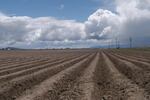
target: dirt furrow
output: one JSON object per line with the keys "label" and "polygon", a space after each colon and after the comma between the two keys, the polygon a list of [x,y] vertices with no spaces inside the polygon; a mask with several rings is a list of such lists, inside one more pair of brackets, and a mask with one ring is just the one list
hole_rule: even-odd
{"label": "dirt furrow", "polygon": [[[30,61],[16,64],[11,64],[6,66],[0,67],[0,71],[6,70],[10,69],[9,70],[12,68],[16,68],[22,66],[24,66],[32,64],[46,61],[58,58],[58,59],[67,57],[72,56],[76,56],[74,55],[70,55],[72,54],[68,55],[64,55],[63,57],[59,56],[56,56],[52,57],[54,56],[47,58],[38,58],[37,60],[33,59],[35,60],[30,60]],[[80,53],[79,55],[81,55]]]}
{"label": "dirt furrow", "polygon": [[125,50],[121,49],[123,50],[114,50],[114,52],[118,52],[122,54],[122,53],[126,55],[132,55],[137,57],[142,58],[150,59],[150,52],[145,52],[141,50],[137,51],[138,50],[131,50],[127,49]]}
{"label": "dirt furrow", "polygon": [[32,68],[40,65],[45,65],[43,64],[54,62],[60,60],[58,59],[53,59],[49,60],[37,61],[30,64],[27,64],[22,66],[18,66],[11,68],[3,70],[0,71],[0,76],[6,75],[16,72],[23,70]]}
{"label": "dirt furrow", "polygon": [[132,80],[133,80],[133,82],[145,90],[149,95],[147,97],[149,96],[149,100],[150,98],[150,71],[144,70],[130,62],[120,59],[112,55],[109,55],[110,59],[115,63],[117,69],[127,77]]}
{"label": "dirt furrow", "polygon": [[27,58],[25,59],[21,59],[17,61],[12,61],[8,62],[6,61],[0,62],[0,68],[6,66],[10,65],[15,64],[25,63],[26,62],[40,60],[37,58],[32,59],[34,58]]}
{"label": "dirt furrow", "polygon": [[134,59],[145,62],[150,62],[150,59],[149,58],[145,58],[145,56],[140,56],[139,53],[135,53],[134,55],[134,52],[130,53],[127,52],[123,53],[125,52],[115,51],[110,50],[109,52],[113,54],[115,54],[122,55],[128,58]]}
{"label": "dirt furrow", "polygon": [[130,55],[131,56],[119,53],[115,53],[119,55],[123,55],[123,56],[128,58],[133,59],[144,62],[150,63],[150,60],[148,59],[143,58],[141,57],[137,57],[135,54],[134,56]]}
{"label": "dirt furrow", "polygon": [[81,56],[81,57],[74,59],[70,61],[65,62],[55,66],[45,69],[41,70],[30,75],[28,75],[14,79],[11,81],[7,83],[6,83],[0,87],[0,100],[11,100],[16,98],[20,95],[26,90],[29,89],[45,80],[46,79],[50,77],[67,68],[78,62],[88,56]]}
{"label": "dirt furrow", "polygon": [[95,58],[96,59],[92,59],[94,60],[89,64],[87,69],[86,69],[82,75],[78,80],[77,85],[78,83],[78,88],[81,89],[81,94],[78,98],[78,100],[96,100],[95,93],[96,95],[95,91],[97,87],[96,88],[96,83],[94,79],[95,75],[96,67],[98,67],[97,64],[98,66],[99,58],[99,53],[98,53]]}
{"label": "dirt furrow", "polygon": [[60,64],[64,62],[69,61],[69,60],[77,58],[79,56],[73,56],[75,57],[70,57],[55,61],[54,62],[50,62],[45,64],[39,65],[38,66],[29,68],[25,70],[20,71],[6,75],[2,76],[0,76],[0,80],[1,84],[7,83],[6,82],[11,80],[17,77],[20,77],[31,74],[40,70],[42,70],[50,67],[55,65]]}
{"label": "dirt furrow", "polygon": [[22,62],[15,64],[16,63],[12,64],[14,63],[10,64],[9,64],[5,66],[0,67],[0,71],[12,68],[17,67],[23,66],[29,64],[36,63],[40,61],[45,61],[49,59],[41,59],[39,60],[33,60]]}
{"label": "dirt furrow", "polygon": [[52,60],[52,58],[48,60],[49,59],[45,60],[42,60],[34,62],[30,64],[27,63],[26,65],[18,66],[7,69],[0,71],[0,76],[5,75],[6,75],[20,71],[23,71],[21,70],[25,71],[27,69],[33,68],[38,66],[43,65],[54,62],[56,62],[64,58],[66,58],[70,59],[76,56],[68,56],[70,57],[65,57],[53,58]]}
{"label": "dirt furrow", "polygon": [[17,58],[9,59],[6,58],[5,60],[1,60],[0,63],[0,67],[6,64],[7,65],[13,63],[17,63],[21,61],[25,61],[29,59],[30,58],[26,59],[21,59],[21,57],[19,61],[19,58],[15,59]]}
{"label": "dirt furrow", "polygon": [[104,76],[103,81],[102,81],[98,83],[100,91],[103,92],[100,94],[104,94],[101,97],[102,100],[149,100],[147,99],[146,99],[144,90],[143,90],[140,88],[130,80],[127,78],[117,70],[115,66],[110,60],[103,52],[102,54],[104,60],[104,64],[101,65],[102,68],[101,73],[103,69],[103,72]]}
{"label": "dirt furrow", "polygon": [[117,56],[117,57],[128,61],[133,63],[138,66],[139,66],[144,69],[146,70],[150,70],[150,63],[139,61],[134,59],[128,58],[125,57],[120,55],[114,54],[113,55]]}
{"label": "dirt furrow", "polygon": [[[21,59],[17,58],[20,60],[16,61],[12,61],[11,63],[7,63],[3,65],[0,65],[0,69],[4,67],[4,69],[6,65],[6,67],[12,65],[12,66],[16,66],[20,64],[28,63],[32,62],[30,63],[38,61],[46,60],[59,57],[61,56],[57,55],[58,56],[53,55],[51,56],[40,57],[36,56],[38,57],[29,58],[31,57],[25,58],[25,60],[24,60],[20,58]],[[64,54],[64,56],[65,56],[65,55]]]}
{"label": "dirt furrow", "polygon": [[[72,89],[72,86],[74,82],[75,79],[79,76],[80,76],[80,75],[87,66],[89,63],[89,62],[92,58],[92,56],[91,56],[87,58],[66,69],[57,74],[50,78],[46,80],[40,84],[36,86],[31,90],[27,91],[26,94],[25,94],[17,99],[18,100],[62,100],[69,99],[67,100],[71,99],[70,100],[72,99],[70,98],[73,94],[74,96],[76,95],[78,91],[77,91],[73,93],[72,91],[72,94],[68,92],[71,87]],[[64,98],[65,94],[66,92],[68,96],[67,97],[69,98]],[[64,93],[64,97],[63,95]]]}

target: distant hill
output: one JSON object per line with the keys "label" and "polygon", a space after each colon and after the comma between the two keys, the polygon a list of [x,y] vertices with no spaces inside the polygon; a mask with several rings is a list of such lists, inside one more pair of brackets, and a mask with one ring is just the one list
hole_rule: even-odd
{"label": "distant hill", "polygon": [[7,47],[5,48],[1,48],[0,50],[22,50],[24,49],[12,47]]}

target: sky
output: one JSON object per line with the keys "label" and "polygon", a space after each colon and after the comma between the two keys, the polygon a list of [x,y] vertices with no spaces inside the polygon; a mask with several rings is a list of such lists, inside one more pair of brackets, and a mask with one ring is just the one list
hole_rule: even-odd
{"label": "sky", "polygon": [[0,0],[0,47],[6,47],[31,48],[80,48],[103,47],[107,47],[110,45],[115,48],[116,39],[122,47],[128,47],[130,43],[129,42],[129,38],[132,38],[133,46],[137,47],[146,46],[150,46],[150,0]]}
{"label": "sky", "polygon": [[72,20],[73,19],[79,21],[83,21],[87,20],[87,17],[100,7],[104,7],[106,2],[106,0],[105,1],[105,2],[102,0],[1,0],[0,3],[0,11],[1,11],[9,15],[24,16],[37,17],[50,16],[55,17],[61,19],[68,19]]}

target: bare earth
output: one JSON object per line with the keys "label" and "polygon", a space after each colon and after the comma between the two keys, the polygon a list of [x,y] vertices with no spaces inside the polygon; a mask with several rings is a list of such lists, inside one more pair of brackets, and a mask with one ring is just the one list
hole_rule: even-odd
{"label": "bare earth", "polygon": [[0,100],[150,100],[150,50],[130,49],[122,49],[118,50],[112,49],[106,50],[108,49],[76,49],[68,50],[36,50],[0,51]]}

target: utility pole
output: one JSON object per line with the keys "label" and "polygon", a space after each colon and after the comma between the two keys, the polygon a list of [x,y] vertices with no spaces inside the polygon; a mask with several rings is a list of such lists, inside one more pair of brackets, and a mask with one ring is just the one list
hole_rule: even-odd
{"label": "utility pole", "polygon": [[109,48],[113,48],[111,46],[111,40],[109,43]]}
{"label": "utility pole", "polygon": [[116,39],[116,50],[118,46],[118,39],[116,37],[115,41]]}
{"label": "utility pole", "polygon": [[108,41],[108,49],[112,48],[111,47],[111,43],[112,42]]}
{"label": "utility pole", "polygon": [[120,43],[118,39],[118,49],[120,49]]}
{"label": "utility pole", "polygon": [[130,48],[132,48],[132,37],[130,37],[129,40],[130,44]]}
{"label": "utility pole", "polygon": [[120,43],[118,39],[116,37],[116,49],[120,49]]}
{"label": "utility pole", "polygon": [[108,50],[110,48],[109,45],[109,41],[108,44]]}

